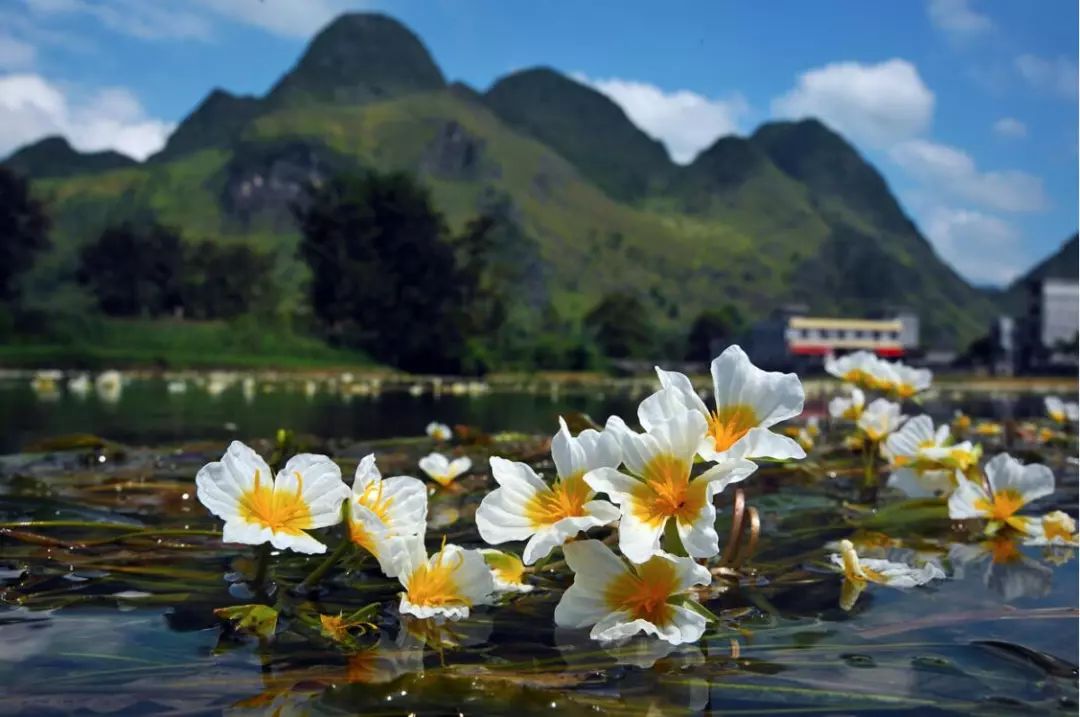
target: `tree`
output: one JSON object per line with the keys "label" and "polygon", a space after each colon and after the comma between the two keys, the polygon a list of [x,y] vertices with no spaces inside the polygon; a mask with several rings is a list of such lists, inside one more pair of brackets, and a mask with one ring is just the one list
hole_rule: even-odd
{"label": "tree", "polygon": [[429,194],[408,175],[400,173],[383,174],[373,172],[357,177],[339,177],[310,189],[302,205],[295,209],[302,236],[298,252],[311,269],[310,295],[313,309],[334,344],[362,348],[375,358],[410,371],[453,371],[459,368],[464,349],[461,278],[442,215],[433,208]]}
{"label": "tree", "polygon": [[728,304],[717,310],[706,310],[701,313],[692,325],[687,341],[688,345],[686,356],[687,360],[709,362],[727,344],[731,343],[746,326],[742,315],[736,306]]}
{"label": "tree", "polygon": [[154,316],[172,312],[182,305],[183,253],[180,237],[172,230],[157,224],[141,228],[128,224],[106,228],[97,241],[83,248],[80,254],[78,278],[93,294],[102,312],[112,316]]}
{"label": "tree", "polygon": [[274,263],[273,256],[255,251],[251,247],[241,244],[225,246],[209,241],[204,241],[189,248],[185,255],[182,292],[184,311],[187,316],[204,319],[231,318],[250,312],[266,301],[272,278]]}
{"label": "tree", "polygon": [[587,329],[593,334],[600,349],[608,358],[620,358],[643,357],[649,354],[655,342],[655,333],[651,323],[648,310],[643,303],[636,295],[624,291],[606,295],[586,316],[584,322]]}
{"label": "tree", "polygon": [[0,166],[0,301],[13,301],[18,298],[17,277],[30,268],[36,255],[50,247],[48,236],[49,221],[40,203],[31,197],[27,182],[7,168]]}

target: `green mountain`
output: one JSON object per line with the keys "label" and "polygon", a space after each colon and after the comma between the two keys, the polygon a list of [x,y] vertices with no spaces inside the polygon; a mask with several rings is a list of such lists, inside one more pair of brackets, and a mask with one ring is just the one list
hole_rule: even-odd
{"label": "green mountain", "polygon": [[640,295],[665,337],[685,333],[700,311],[732,303],[749,316],[762,316],[783,303],[799,301],[822,313],[863,314],[906,306],[920,313],[929,344],[963,345],[982,330],[995,305],[944,264],[901,209],[879,173],[844,139],[817,121],[769,123],[748,138],[722,137],[687,166],[673,164],[660,144],[634,126],[620,108],[603,95],[550,69],[525,70],[500,79],[483,95],[460,83],[448,84],[418,37],[386,15],[348,14],[337,19],[315,37],[298,62],[263,99],[239,98],[217,90],[182,122],[164,150],[147,163],[108,169],[71,169],[69,176],[35,173],[34,191],[46,202],[54,220],[54,251],[35,270],[29,286],[45,299],[70,283],[78,248],[111,223],[152,219],[179,227],[187,241],[245,242],[276,256],[274,307],[284,313],[303,309],[306,268],[295,257],[297,234],[289,208],[306,185],[342,171],[403,170],[418,174],[454,228],[494,206],[518,226],[519,261],[529,278],[519,300],[528,311],[556,310],[564,318],[579,319],[607,293],[630,290]]}
{"label": "green mountain", "polygon": [[203,148],[226,145],[235,138],[239,131],[260,112],[262,104],[257,98],[236,96],[221,89],[214,89],[177,127],[168,139],[164,148],[151,159],[158,161],[165,161]]}
{"label": "green mountain", "polygon": [[316,35],[295,67],[282,77],[265,99],[273,107],[308,103],[313,101],[353,104],[383,100],[410,93],[441,89],[445,84],[444,77],[425,47],[411,31],[393,19],[379,14],[352,13],[340,16]]}
{"label": "green mountain", "polygon": [[663,181],[673,167],[662,144],[644,133],[632,123],[621,108],[606,96],[549,68],[533,68],[509,75],[498,80],[484,95],[484,101],[508,125],[539,140],[573,162],[583,175],[615,198],[626,200],[640,199]]}
{"label": "green mountain", "polygon": [[135,165],[136,161],[127,156],[111,150],[85,153],[75,150],[64,137],[50,136],[21,148],[4,160],[4,164],[16,172],[32,179],[70,176],[75,174],[105,171]]}

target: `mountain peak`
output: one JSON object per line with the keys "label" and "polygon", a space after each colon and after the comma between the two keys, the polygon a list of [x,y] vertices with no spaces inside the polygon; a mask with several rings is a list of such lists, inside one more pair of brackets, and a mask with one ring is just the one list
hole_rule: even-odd
{"label": "mountain peak", "polygon": [[548,67],[534,67],[510,74],[499,79],[484,95],[485,102],[505,122],[550,146],[610,195],[620,199],[636,199],[646,194],[653,183],[662,181],[671,170],[672,165],[663,145],[640,130],[617,104],[603,94]]}
{"label": "mountain peak", "polygon": [[237,96],[219,88],[214,88],[203,100],[177,127],[169,137],[164,148],[154,156],[153,160],[164,160],[210,147],[223,145],[236,136],[240,129],[257,114],[261,107],[260,99],[248,96]]}
{"label": "mountain peak", "polygon": [[348,103],[357,103],[390,98],[404,94],[440,89],[446,84],[442,73],[419,38],[405,26],[388,16],[376,13],[347,13],[336,18],[315,36],[295,67],[281,79],[268,95],[267,100],[274,105],[285,104],[306,99]]}
{"label": "mountain peak", "polygon": [[2,163],[15,172],[33,179],[68,176],[85,172],[105,171],[137,164],[135,160],[123,154],[110,150],[83,153],[73,148],[65,137],[52,135],[18,149]]}
{"label": "mountain peak", "polygon": [[846,208],[870,219],[880,228],[891,231],[910,231],[912,227],[881,174],[845,139],[818,119],[809,118],[796,121],[777,121],[765,123],[754,132],[750,140],[766,153],[777,167],[793,178],[806,184],[820,205],[835,207],[841,204]]}

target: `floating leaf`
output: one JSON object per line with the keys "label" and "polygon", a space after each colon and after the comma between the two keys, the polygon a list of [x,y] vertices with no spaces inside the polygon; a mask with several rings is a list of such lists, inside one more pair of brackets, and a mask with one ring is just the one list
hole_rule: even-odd
{"label": "floating leaf", "polygon": [[235,630],[250,633],[264,638],[271,637],[276,630],[278,615],[277,610],[268,606],[259,604],[246,604],[215,609],[214,614],[218,617],[231,623]]}

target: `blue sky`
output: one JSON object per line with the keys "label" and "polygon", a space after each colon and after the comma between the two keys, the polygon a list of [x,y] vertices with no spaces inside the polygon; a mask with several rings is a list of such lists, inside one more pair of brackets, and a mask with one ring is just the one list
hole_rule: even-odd
{"label": "blue sky", "polygon": [[843,133],[883,172],[903,204],[943,257],[976,283],[1004,283],[1053,250],[1077,228],[1077,3],[1064,1],[936,0],[889,2],[857,0],[656,3],[625,0],[395,0],[364,2],[345,0],[0,0],[0,155],[48,133],[63,133],[81,150],[116,148],[139,158],[156,151],[178,121],[216,85],[237,93],[262,94],[291,65],[318,28],[343,9],[379,10],[399,18],[423,39],[446,74],[483,90],[500,75],[534,65],[550,65],[610,95],[646,131],[664,141],[677,161],[686,161],[721,134],[746,134],[767,119],[816,115]]}

